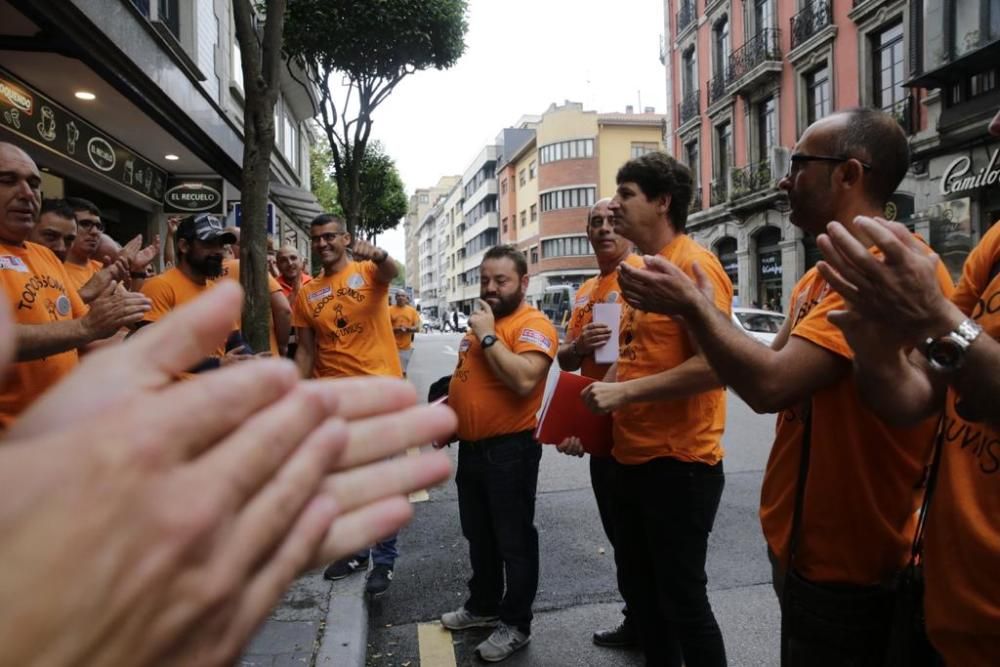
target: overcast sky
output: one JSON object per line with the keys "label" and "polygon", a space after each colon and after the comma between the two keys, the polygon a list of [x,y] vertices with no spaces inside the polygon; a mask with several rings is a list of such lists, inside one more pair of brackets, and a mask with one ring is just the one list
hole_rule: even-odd
{"label": "overcast sky", "polygon": [[[512,126],[524,114],[541,114],[552,102],[581,101],[585,109],[603,112],[625,111],[626,105],[655,107],[658,114],[665,111],[665,75],[659,59],[659,37],[663,29],[663,1],[653,0],[470,0],[465,54],[453,69],[419,72],[405,79],[374,115],[373,138],[380,140],[395,160],[409,195],[416,188],[433,186],[442,175],[462,174],[484,145],[491,142],[503,128]],[[402,225],[379,238],[379,243],[402,262],[405,258]]]}

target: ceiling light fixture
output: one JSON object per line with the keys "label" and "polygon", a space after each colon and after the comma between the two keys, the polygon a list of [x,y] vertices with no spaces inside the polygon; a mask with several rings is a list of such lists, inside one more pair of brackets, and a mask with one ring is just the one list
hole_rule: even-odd
{"label": "ceiling light fixture", "polygon": [[96,95],[91,92],[82,90],[75,92],[75,98],[86,101],[92,101],[96,99]]}
{"label": "ceiling light fixture", "polygon": [[179,156],[178,156],[174,154],[168,154],[164,156],[166,160],[174,161],[179,160]]}

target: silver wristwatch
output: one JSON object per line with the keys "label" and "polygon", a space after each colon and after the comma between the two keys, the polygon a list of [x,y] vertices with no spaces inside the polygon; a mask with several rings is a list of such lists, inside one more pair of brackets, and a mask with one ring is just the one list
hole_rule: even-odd
{"label": "silver wristwatch", "polygon": [[983,331],[982,327],[970,319],[965,319],[955,330],[939,338],[928,338],[925,342],[923,351],[932,369],[941,372],[952,372],[962,367],[967,350]]}

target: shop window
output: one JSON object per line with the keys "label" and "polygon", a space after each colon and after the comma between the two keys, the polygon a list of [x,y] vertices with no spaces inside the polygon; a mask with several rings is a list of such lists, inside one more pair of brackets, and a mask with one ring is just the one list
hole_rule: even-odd
{"label": "shop window", "polygon": [[758,289],[756,305],[773,310],[780,311],[782,307],[782,280],[783,274],[782,257],[780,245],[781,233],[777,227],[768,226],[763,228],[756,237],[757,253],[757,279]]}
{"label": "shop window", "polygon": [[715,246],[715,252],[724,270],[732,283],[734,290],[734,297],[738,295],[739,277],[738,271],[737,248],[737,239],[730,237],[724,237],[717,242]]}

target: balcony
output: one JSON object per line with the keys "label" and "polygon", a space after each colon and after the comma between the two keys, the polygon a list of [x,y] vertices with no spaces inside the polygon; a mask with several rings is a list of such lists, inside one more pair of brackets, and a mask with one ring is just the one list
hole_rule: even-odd
{"label": "balcony", "polygon": [[769,189],[773,183],[772,172],[770,161],[764,160],[747,166],[733,169],[731,173],[733,189],[732,195],[734,199],[746,196]]}
{"label": "balcony", "polygon": [[726,181],[720,182],[713,182],[710,187],[710,206],[714,207],[725,203],[729,198],[728,187]]}
{"label": "balcony", "polygon": [[782,66],[780,44],[780,29],[765,29],[750,39],[730,56],[727,74],[727,85],[733,86],[733,92],[745,94],[764,84],[773,78],[780,76]]}
{"label": "balcony", "polygon": [[791,33],[791,46],[792,50],[805,43],[811,38],[819,33],[825,28],[832,25],[832,12],[830,0],[813,0],[798,13],[790,19]]}
{"label": "balcony", "polygon": [[886,112],[893,116],[907,135],[912,135],[917,129],[914,117],[914,108],[912,95],[907,97],[895,103],[884,108]]}
{"label": "balcony", "polygon": [[724,73],[718,75],[709,81],[708,101],[709,107],[725,97],[726,97],[727,83],[727,77]]}
{"label": "balcony", "polygon": [[690,0],[681,0],[679,10],[676,15],[676,34],[680,35],[687,28],[694,23],[696,16],[694,2]]}
{"label": "balcony", "polygon": [[697,118],[700,113],[700,90],[696,89],[687,93],[683,98],[678,107],[679,126],[683,126],[688,122]]}

